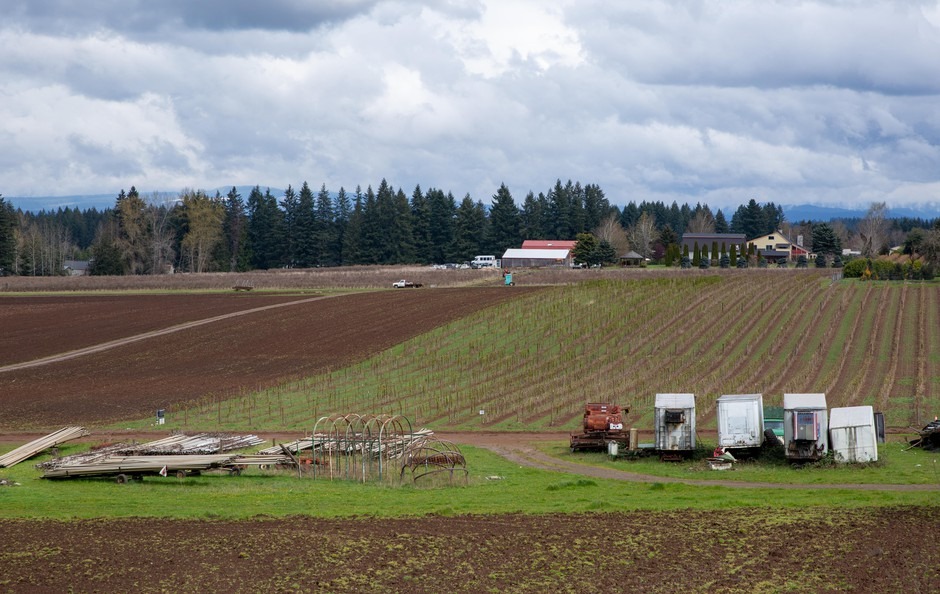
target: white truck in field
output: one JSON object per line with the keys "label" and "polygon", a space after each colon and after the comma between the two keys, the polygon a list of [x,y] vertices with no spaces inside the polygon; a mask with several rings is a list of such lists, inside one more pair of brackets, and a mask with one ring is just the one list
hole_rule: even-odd
{"label": "white truck in field", "polygon": [[416,283],[402,279],[398,281],[392,283],[393,288],[418,288],[423,285],[420,283]]}
{"label": "white truck in field", "polygon": [[489,268],[494,267],[498,268],[500,264],[499,260],[493,255],[477,255],[471,262],[470,264],[472,268]]}

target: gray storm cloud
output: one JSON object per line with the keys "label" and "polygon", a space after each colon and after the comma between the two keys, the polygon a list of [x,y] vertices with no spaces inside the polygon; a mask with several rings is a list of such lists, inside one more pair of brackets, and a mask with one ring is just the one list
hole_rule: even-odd
{"label": "gray storm cloud", "polygon": [[0,142],[0,192],[6,196],[108,193],[134,185],[145,191],[242,185],[356,187],[387,180],[398,187],[436,187],[486,201],[504,181],[519,202],[527,191],[546,191],[557,178],[600,184],[612,202],[658,200],[733,205],[752,197],[784,204],[811,202],[855,206],[882,199],[893,205],[940,203],[940,12],[937,2],[696,2],[640,1],[624,3],[493,0],[414,3],[402,2],[100,1],[61,1],[10,2],[0,29]]}

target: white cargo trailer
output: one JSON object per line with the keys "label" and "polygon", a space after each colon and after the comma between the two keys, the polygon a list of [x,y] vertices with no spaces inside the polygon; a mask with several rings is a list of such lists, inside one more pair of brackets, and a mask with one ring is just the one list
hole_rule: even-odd
{"label": "white cargo trailer", "polygon": [[856,463],[878,461],[877,437],[873,407],[869,406],[856,406],[854,407],[833,408],[830,413],[829,428],[830,443],[834,458],[837,462]]}
{"label": "white cargo trailer", "polygon": [[695,449],[695,394],[687,393],[656,394],[654,427],[656,450],[663,452],[673,452],[677,453],[690,452]]}
{"label": "white cargo trailer", "polygon": [[732,450],[737,450],[742,453],[746,450],[759,449],[763,442],[763,409],[762,394],[730,394],[719,397],[717,401],[718,429],[718,442],[720,447]]}
{"label": "white cargo trailer", "polygon": [[828,419],[825,393],[802,393],[800,394],[784,394],[784,439],[786,458],[792,461],[813,461],[818,460],[825,456],[828,451]]}

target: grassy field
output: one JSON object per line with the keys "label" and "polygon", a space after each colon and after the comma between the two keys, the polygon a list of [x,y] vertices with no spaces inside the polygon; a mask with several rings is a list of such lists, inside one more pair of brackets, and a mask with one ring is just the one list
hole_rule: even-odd
{"label": "grassy field", "polygon": [[[898,447],[885,449],[884,462],[866,467],[792,469],[787,466],[752,467],[730,472],[706,472],[700,463],[664,464],[654,460],[607,462],[602,454],[577,454],[570,457],[581,462],[620,470],[693,480],[716,479],[806,484],[807,488],[741,488],[677,484],[670,482],[635,483],[539,470],[515,464],[488,451],[470,447],[463,448],[470,472],[468,479],[453,486],[417,487],[410,483],[363,483],[296,476],[296,472],[249,470],[239,476],[209,474],[181,479],[155,476],[121,485],[109,479],[73,479],[57,481],[42,479],[33,464],[43,458],[0,471],[0,476],[20,482],[20,487],[0,488],[0,518],[97,518],[164,517],[195,519],[239,519],[260,516],[278,517],[300,515],[327,518],[368,516],[383,517],[516,513],[538,514],[607,511],[754,508],[794,508],[819,505],[848,507],[905,505],[928,506],[940,504],[939,491],[812,489],[812,485],[850,483],[937,484],[937,456],[918,450],[900,453]],[[550,453],[566,458],[561,444],[547,447]],[[63,456],[79,450],[86,446],[63,446]]]}
{"label": "grassy field", "polygon": [[[879,445],[877,462],[862,464],[837,464],[828,459],[799,466],[792,465],[784,459],[782,450],[769,452],[757,458],[737,460],[732,471],[712,471],[703,456],[678,463],[661,463],[657,457],[610,459],[606,453],[586,452],[571,453],[566,443],[546,444],[539,449],[556,458],[604,468],[611,468],[640,474],[683,479],[752,482],[798,485],[821,485],[860,484],[883,485],[940,485],[940,452],[929,452],[918,448],[910,449],[906,442],[895,439]],[[940,491],[936,491],[934,500],[940,504]]]}

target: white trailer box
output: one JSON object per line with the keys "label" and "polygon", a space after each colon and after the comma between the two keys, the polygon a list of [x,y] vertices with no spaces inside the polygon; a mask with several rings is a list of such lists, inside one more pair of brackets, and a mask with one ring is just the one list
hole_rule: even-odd
{"label": "white trailer box", "polygon": [[873,407],[869,406],[856,406],[854,407],[833,408],[830,413],[829,430],[831,447],[834,457],[837,462],[857,463],[878,461],[877,437]]}
{"label": "white trailer box", "polygon": [[825,394],[819,393],[807,393],[803,394],[784,394],[784,441],[787,459],[795,461],[813,461],[818,460],[825,456],[828,451],[828,418]]}
{"label": "white trailer box", "polygon": [[746,449],[759,448],[763,442],[763,406],[761,394],[736,394],[732,395],[723,395],[717,399],[718,431],[718,445],[727,449]]}
{"label": "white trailer box", "polygon": [[688,393],[666,394],[657,394],[655,400],[655,441],[657,450],[671,452],[683,452],[695,450],[695,399],[694,394]]}

